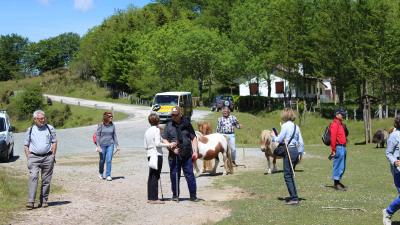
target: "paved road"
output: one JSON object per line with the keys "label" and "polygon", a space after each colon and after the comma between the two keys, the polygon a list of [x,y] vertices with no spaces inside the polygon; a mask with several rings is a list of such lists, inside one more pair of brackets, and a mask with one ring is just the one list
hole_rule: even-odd
{"label": "paved road", "polygon": [[[128,119],[116,122],[117,133],[122,151],[129,150],[127,151],[142,150],[143,146],[143,138],[144,132],[149,126],[147,121],[147,117],[150,111],[150,107],[116,103],[104,102],[52,95],[46,95],[54,101],[61,102],[61,101],[66,104],[78,105],[102,109],[122,112],[129,115]],[[96,129],[97,124],[89,126],[76,128],[62,129],[58,129],[57,132],[59,145],[58,146],[58,155],[65,155],[84,152],[92,152],[96,149],[92,141],[92,136]],[[25,133],[18,133],[14,135],[15,141],[15,155],[22,155],[23,149],[23,138],[25,137]],[[211,113],[206,111],[194,110],[192,118],[194,120],[198,120]]]}

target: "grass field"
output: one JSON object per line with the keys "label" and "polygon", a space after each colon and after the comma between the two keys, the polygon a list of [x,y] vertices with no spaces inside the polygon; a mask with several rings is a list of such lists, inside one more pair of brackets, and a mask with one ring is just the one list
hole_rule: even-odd
{"label": "grass field", "polygon": [[[28,189],[28,175],[22,173],[18,171],[13,171],[10,169],[4,168],[0,168],[0,216],[1,220],[0,224],[9,224],[5,222],[9,220],[16,214],[15,212],[20,210],[24,208],[27,201]],[[51,187],[51,194],[58,193],[63,191],[62,187],[52,184]],[[40,193],[37,193],[37,199]]]}
{"label": "grass field", "polygon": [[[57,126],[56,129],[60,129],[76,127],[90,125],[95,124],[101,122],[104,110],[99,109],[95,109],[87,107],[78,106],[70,105],[71,111],[71,115],[65,122],[63,126]],[[19,132],[25,131],[32,123],[32,119],[21,121],[17,121],[12,119],[12,125],[16,127],[16,131]],[[116,121],[121,120],[127,118],[128,115],[120,112],[114,112],[114,120]],[[52,110],[57,109],[61,111],[61,109],[66,106],[60,103],[54,102],[52,106]],[[49,124],[53,124],[51,120],[47,120]]]}
{"label": "grass field", "polygon": [[[287,197],[288,193],[283,178],[283,173],[278,173],[271,175],[264,175],[264,166],[254,171],[244,171],[238,170],[234,176],[227,176],[216,178],[215,186],[230,186],[239,187],[249,194],[249,198],[226,202],[223,204],[232,209],[232,216],[216,224],[344,224],[381,224],[382,210],[397,196],[389,170],[389,166],[385,157],[385,149],[376,149],[374,144],[362,145],[355,145],[355,143],[364,141],[362,121],[346,121],[350,131],[346,171],[342,182],[349,187],[347,192],[339,192],[328,186],[332,186],[331,174],[332,162],[327,159],[329,148],[323,145],[320,138],[323,130],[331,120],[318,118],[311,114],[306,117],[306,123],[300,127],[306,144],[305,148],[306,156],[302,163],[297,167],[296,182],[299,196],[302,200],[300,206],[286,206],[281,198]],[[274,112],[269,114],[260,114],[256,116],[248,114],[234,113],[243,125],[243,129],[236,131],[238,145],[249,145],[258,146],[260,130],[275,127],[279,128],[279,112]],[[373,129],[389,127],[393,122],[393,118],[385,120],[373,121]],[[367,211],[332,209],[322,209],[325,207],[359,208]],[[215,113],[207,119],[214,122],[220,113]],[[400,221],[400,216],[394,215],[394,221]],[[278,167],[282,169],[282,161],[278,161]]]}

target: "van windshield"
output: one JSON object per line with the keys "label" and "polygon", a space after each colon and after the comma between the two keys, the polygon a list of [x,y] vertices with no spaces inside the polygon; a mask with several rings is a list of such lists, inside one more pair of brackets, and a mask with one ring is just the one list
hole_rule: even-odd
{"label": "van windshield", "polygon": [[165,105],[177,105],[178,103],[178,96],[174,95],[157,95],[154,100],[154,104]]}
{"label": "van windshield", "polygon": [[0,118],[0,132],[2,132],[6,130],[5,121],[5,119],[4,118]]}

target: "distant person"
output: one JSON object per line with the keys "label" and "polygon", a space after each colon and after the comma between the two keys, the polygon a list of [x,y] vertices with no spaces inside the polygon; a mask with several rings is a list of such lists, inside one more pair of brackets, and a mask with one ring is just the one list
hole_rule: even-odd
{"label": "distant person", "polygon": [[[97,140],[96,145],[97,143],[96,151],[99,152],[99,179],[105,179],[108,181],[112,181],[111,172],[112,164],[112,160],[114,152],[114,147],[116,148],[116,152],[120,150],[118,143],[115,126],[112,121],[113,117],[112,112],[107,111],[103,113],[103,119],[102,123],[98,125],[96,133]],[[106,173],[104,177],[104,164],[106,164]]]}
{"label": "distant person", "polygon": [[347,129],[343,123],[343,119],[346,115],[345,110],[341,109],[337,109],[335,112],[335,116],[330,126],[330,138],[331,142],[330,144],[331,148],[331,152],[329,156],[329,160],[333,159],[333,165],[332,178],[334,182],[334,186],[335,190],[346,191],[346,186],[340,182],[345,171],[346,165],[346,153],[347,155],[346,147],[346,143]]}
{"label": "distant person", "polygon": [[29,188],[27,209],[33,209],[35,200],[39,177],[39,171],[41,174],[41,182],[39,203],[38,207],[48,207],[48,200],[55,159],[57,148],[57,144],[56,131],[53,126],[46,123],[45,111],[40,110],[36,110],[33,114],[34,125],[28,128],[26,132],[26,137],[24,143],[24,150],[28,163],[29,175]]}
{"label": "distant person", "polygon": [[164,204],[164,202],[159,200],[158,195],[158,181],[159,181],[162,168],[163,160],[163,156],[162,147],[167,147],[172,148],[176,146],[175,142],[168,144],[164,144],[162,141],[160,130],[158,126],[160,120],[158,114],[152,113],[148,116],[148,120],[151,126],[151,127],[146,130],[144,138],[144,145],[147,152],[148,161],[152,157],[157,156],[157,169],[149,168],[149,174],[147,186],[148,196],[148,203],[157,204]]}
{"label": "distant person", "polygon": [[236,161],[236,155],[235,134],[235,128],[236,128],[240,129],[242,126],[234,115],[230,115],[230,111],[229,107],[225,106],[222,109],[222,117],[218,118],[217,125],[217,133],[220,133],[226,136],[228,141],[228,144],[231,150],[232,154],[232,162],[234,166],[237,166]]}
{"label": "distant person", "polygon": [[[169,154],[168,158],[169,162],[170,170],[171,187],[173,195],[171,200],[179,202],[180,190],[180,178],[181,170],[183,170],[188,187],[191,201],[198,202],[196,180],[193,171],[192,155],[197,153],[193,153],[193,149],[197,149],[197,139],[193,128],[189,120],[181,115],[181,108],[177,106],[174,106],[171,111],[172,120],[167,123],[163,133],[164,143],[169,144],[174,142],[177,143],[176,147],[169,148]],[[197,154],[193,156],[197,159]]]}
{"label": "distant person", "polygon": [[[283,123],[281,126],[281,131],[277,136],[273,136],[273,141],[278,143],[287,144],[287,146],[293,168],[294,169],[299,162],[302,155],[304,151],[304,144],[300,129],[294,122],[296,118],[295,112],[290,108],[285,108],[281,113],[281,120]],[[299,205],[299,200],[291,166],[289,159],[289,157],[286,152],[283,158],[284,179],[290,196],[286,203],[288,205]]]}
{"label": "distant person", "polygon": [[389,136],[387,142],[386,157],[390,164],[391,173],[393,174],[394,184],[397,190],[399,196],[393,200],[387,208],[383,210],[383,224],[388,225],[392,224],[391,219],[393,214],[400,209],[400,151],[399,147],[400,141],[400,117],[398,114],[394,120],[394,125],[395,129]]}

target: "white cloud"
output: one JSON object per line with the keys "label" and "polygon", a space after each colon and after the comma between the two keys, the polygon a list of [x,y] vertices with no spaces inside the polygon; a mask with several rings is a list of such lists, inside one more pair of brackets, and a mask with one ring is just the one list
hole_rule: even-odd
{"label": "white cloud", "polygon": [[[93,6],[93,0],[74,0],[74,8],[80,11],[85,12],[92,8]],[[39,0],[42,1],[49,1],[47,0]]]}

